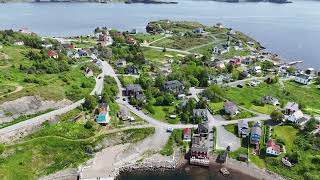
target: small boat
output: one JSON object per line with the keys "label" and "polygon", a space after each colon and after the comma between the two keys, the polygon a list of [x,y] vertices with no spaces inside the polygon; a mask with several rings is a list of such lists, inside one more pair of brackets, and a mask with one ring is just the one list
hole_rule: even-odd
{"label": "small boat", "polygon": [[223,175],[230,175],[230,172],[226,169],[228,168],[221,168],[220,171]]}

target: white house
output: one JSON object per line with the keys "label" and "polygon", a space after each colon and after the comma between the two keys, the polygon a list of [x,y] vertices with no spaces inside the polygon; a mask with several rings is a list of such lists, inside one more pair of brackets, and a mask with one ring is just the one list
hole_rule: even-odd
{"label": "white house", "polygon": [[304,115],[302,111],[300,110],[297,111],[293,113],[294,114],[289,115],[287,120],[295,123],[300,119],[304,117]]}
{"label": "white house", "polygon": [[303,74],[298,74],[297,76],[296,74],[295,81],[295,82],[306,85],[310,84],[310,83],[312,79],[310,76]]}
{"label": "white house", "polygon": [[217,55],[225,54],[229,52],[229,47],[228,47],[225,45],[217,45],[219,46],[215,46],[212,50],[212,54],[219,54]]}
{"label": "white house", "polygon": [[281,149],[280,145],[277,144],[271,139],[267,142],[266,147],[266,154],[270,155],[277,156],[281,154]]}
{"label": "white house", "polygon": [[19,46],[23,46],[24,44],[24,42],[22,41],[17,41],[13,44]]}

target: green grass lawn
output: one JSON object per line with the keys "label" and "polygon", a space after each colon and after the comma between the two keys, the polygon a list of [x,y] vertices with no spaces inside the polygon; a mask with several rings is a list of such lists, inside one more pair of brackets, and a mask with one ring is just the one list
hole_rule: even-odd
{"label": "green grass lawn", "polygon": [[174,35],[174,36],[166,38],[166,39],[156,42],[153,44],[152,45],[161,47],[165,47],[169,48],[185,50],[193,47],[201,45],[210,43],[213,39],[210,37],[198,36],[200,37],[178,36]]}
{"label": "green grass lawn", "polygon": [[130,84],[134,84],[136,79],[137,79],[137,78],[130,76],[119,76],[119,81],[120,79],[121,83],[124,87]]}
{"label": "green grass lawn", "polygon": [[180,123],[180,119],[178,115],[177,116],[175,119],[170,118],[169,116],[173,114],[177,114],[175,112],[176,109],[175,106],[153,106],[155,113],[150,115],[154,118],[161,121],[170,123],[171,124],[176,124]]}
{"label": "green grass lawn", "polygon": [[0,84],[0,96],[4,95],[13,91],[16,89],[16,86],[12,85],[4,85]]}
{"label": "green grass lawn", "polygon": [[223,126],[226,130],[237,136],[238,136],[238,126],[235,124],[231,124]]}
{"label": "green grass lawn", "polygon": [[239,50],[235,50],[234,48],[230,48],[229,52],[221,55],[219,55],[216,57],[223,58],[233,58],[235,56],[246,56],[250,55],[250,51],[246,50],[241,51]]}
{"label": "green grass lawn", "polygon": [[259,86],[255,87],[244,86],[243,88],[233,87],[228,88],[225,96],[229,99],[245,107],[258,112],[266,114],[270,114],[276,107],[271,105],[259,106],[254,105],[253,102],[255,100],[260,99],[264,96],[269,95],[279,99],[284,104],[290,101],[301,103],[304,105],[303,111],[309,114],[320,114],[320,102],[316,99],[320,99],[320,92],[315,85],[311,85],[307,87],[306,86],[302,86],[294,82],[285,82],[285,90],[282,90],[279,84],[273,84],[269,85],[265,83],[261,83]]}
{"label": "green grass lawn", "polygon": [[164,37],[164,35],[157,34],[155,35],[148,34],[142,33],[138,33],[133,36],[137,39],[135,40],[138,40],[140,42],[142,42],[147,41],[148,43],[152,42],[156,40]]}
{"label": "green grass lawn", "polygon": [[287,126],[289,125],[285,126],[277,126],[273,128],[272,136],[274,139],[278,139],[278,138],[282,139],[285,143],[286,151],[288,152],[292,152],[293,148],[293,141],[295,138],[298,132],[298,130],[291,126]]}
{"label": "green grass lawn", "polygon": [[[16,99],[24,96],[35,95],[39,95],[45,99],[56,100],[60,100],[66,98],[73,100],[78,100],[82,98],[92,90],[96,81],[92,78],[85,77],[81,68],[83,66],[88,66],[92,68],[92,63],[82,63],[81,66],[74,66],[70,65],[70,70],[62,73],[56,74],[28,74],[19,70],[20,63],[27,66],[33,62],[25,58],[25,54],[31,50],[31,48],[24,47],[8,46],[3,46],[5,47],[1,50],[5,50],[7,55],[10,57],[9,62],[10,66],[1,68],[0,75],[0,82],[4,84],[10,84],[19,85],[23,86],[23,90],[19,92],[8,95],[0,98],[0,103],[3,102]],[[36,79],[39,83],[29,83],[25,82],[25,79]],[[98,74],[97,68],[92,69]]]}
{"label": "green grass lawn", "polygon": [[123,143],[130,142],[136,142],[141,140],[154,133],[154,128],[136,129],[126,130],[115,134],[104,134],[97,130],[101,129],[100,125],[95,124],[93,128],[88,129],[81,123],[77,123],[67,120],[77,114],[80,110],[75,110],[61,117],[65,120],[55,125],[45,125],[38,131],[28,136],[20,141],[22,143],[6,145],[3,155],[0,154],[0,177],[3,179],[22,179],[27,180],[36,179],[40,176],[49,174],[68,168],[75,168],[89,159],[93,157],[93,148],[101,142],[104,138],[108,139],[115,136],[122,140]]}
{"label": "green grass lawn", "polygon": [[[152,61],[157,61],[159,62],[170,59],[177,60],[181,59],[182,58],[176,55],[180,53],[174,52],[169,52],[171,51],[162,52],[164,51],[148,48],[142,48],[145,58],[146,59]],[[170,57],[171,56],[173,57]]]}
{"label": "green grass lawn", "polygon": [[224,102],[220,102],[216,103],[210,102],[209,105],[210,111],[214,113],[215,114],[221,114],[219,113],[223,110],[224,106]]}

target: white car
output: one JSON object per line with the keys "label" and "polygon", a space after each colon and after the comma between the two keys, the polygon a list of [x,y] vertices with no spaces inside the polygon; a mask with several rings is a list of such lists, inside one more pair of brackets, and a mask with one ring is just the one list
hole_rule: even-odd
{"label": "white car", "polygon": [[166,131],[168,132],[172,132],[173,130],[173,128],[172,127],[168,127]]}

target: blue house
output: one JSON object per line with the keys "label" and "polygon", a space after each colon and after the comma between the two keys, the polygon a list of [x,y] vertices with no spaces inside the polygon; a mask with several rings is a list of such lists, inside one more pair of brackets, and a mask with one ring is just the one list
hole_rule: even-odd
{"label": "blue house", "polygon": [[260,143],[261,133],[261,129],[259,125],[257,124],[255,124],[251,129],[250,139],[250,143],[253,144],[258,144]]}

